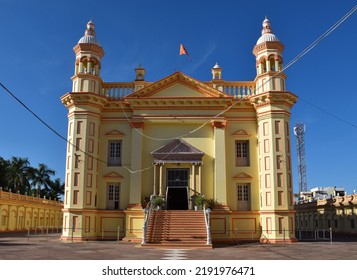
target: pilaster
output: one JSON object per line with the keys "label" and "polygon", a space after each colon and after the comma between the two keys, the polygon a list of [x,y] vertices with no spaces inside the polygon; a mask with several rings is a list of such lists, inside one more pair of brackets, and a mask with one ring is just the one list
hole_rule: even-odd
{"label": "pilaster", "polygon": [[215,200],[223,206],[223,208],[227,207],[227,189],[226,166],[226,161],[225,138],[225,128],[227,124],[226,120],[222,121],[212,121],[212,125],[214,129],[214,150],[215,154],[214,169],[214,196]]}
{"label": "pilaster", "polygon": [[142,169],[142,133],[144,126],[143,122],[131,122],[132,129],[131,156],[131,170],[132,172],[130,176],[130,185],[129,200],[129,204],[128,209],[142,209],[141,199],[142,177],[142,172],[135,172]]}

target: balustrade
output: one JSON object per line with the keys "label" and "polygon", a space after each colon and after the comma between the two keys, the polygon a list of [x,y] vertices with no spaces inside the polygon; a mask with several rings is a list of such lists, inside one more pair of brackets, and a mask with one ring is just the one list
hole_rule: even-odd
{"label": "balustrade", "polygon": [[104,95],[110,98],[114,99],[119,100],[130,94],[135,91],[134,90],[135,86],[133,82],[129,82],[125,83],[104,83],[103,86],[102,91],[102,95]]}

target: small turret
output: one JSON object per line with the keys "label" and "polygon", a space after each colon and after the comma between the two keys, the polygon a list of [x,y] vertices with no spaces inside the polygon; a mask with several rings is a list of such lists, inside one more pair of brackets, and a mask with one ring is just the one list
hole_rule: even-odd
{"label": "small turret", "polygon": [[100,94],[101,90],[102,81],[100,75],[101,64],[101,60],[104,55],[104,51],[96,37],[96,34],[94,29],[95,27],[94,23],[90,20],[87,24],[87,28],[84,35],[78,42],[74,49],[76,55],[75,68],[75,72],[72,78],[73,82],[73,92],[92,92]]}
{"label": "small turret", "polygon": [[218,90],[223,91],[223,87],[222,72],[222,68],[218,65],[217,61],[216,63],[212,69],[211,74],[212,72],[212,79],[213,87]]}
{"label": "small turret", "polygon": [[256,93],[260,93],[273,90],[274,91],[285,91],[285,80],[286,76],[281,72],[283,68],[283,64],[282,53],[284,49],[284,46],[273,32],[271,27],[271,23],[267,17],[266,17],[262,24],[263,28],[261,32],[261,35],[253,49],[253,53],[256,57],[256,61],[257,75],[255,80],[256,82]]}

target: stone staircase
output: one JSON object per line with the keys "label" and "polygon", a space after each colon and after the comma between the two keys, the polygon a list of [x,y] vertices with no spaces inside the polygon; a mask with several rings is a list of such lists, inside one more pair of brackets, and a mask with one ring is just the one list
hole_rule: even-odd
{"label": "stone staircase", "polygon": [[157,210],[152,211],[148,226],[146,238],[147,244],[141,245],[147,247],[178,248],[212,248],[212,245],[207,245],[207,234],[203,211],[181,210]]}

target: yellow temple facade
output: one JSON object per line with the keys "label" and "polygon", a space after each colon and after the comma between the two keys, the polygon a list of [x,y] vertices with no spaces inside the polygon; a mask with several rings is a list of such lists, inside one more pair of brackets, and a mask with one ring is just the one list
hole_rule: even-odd
{"label": "yellow temple facade", "polygon": [[284,46],[272,32],[270,21],[265,18],[261,36],[254,47],[257,73],[254,81],[225,81],[222,76],[222,68],[217,64],[211,69],[212,77],[211,81],[200,81],[179,71],[153,83],[145,80],[146,69],[141,66],[135,69],[135,80],[127,82],[103,82],[101,75],[101,62],[104,52],[96,37],[93,21],[88,22],[85,34],[74,48],[76,57],[72,91],[61,97],[61,101],[68,109],[68,139],[62,239],[94,239],[116,236],[118,231],[125,240],[140,241],[142,235],[146,202],[153,196],[162,196],[167,210],[188,210],[193,208],[191,197],[201,194],[215,203],[210,216],[210,227],[213,241],[228,241],[235,238],[260,240],[264,242],[295,242],[292,177],[290,147],[290,110],[298,97],[285,89],[282,54]]}

